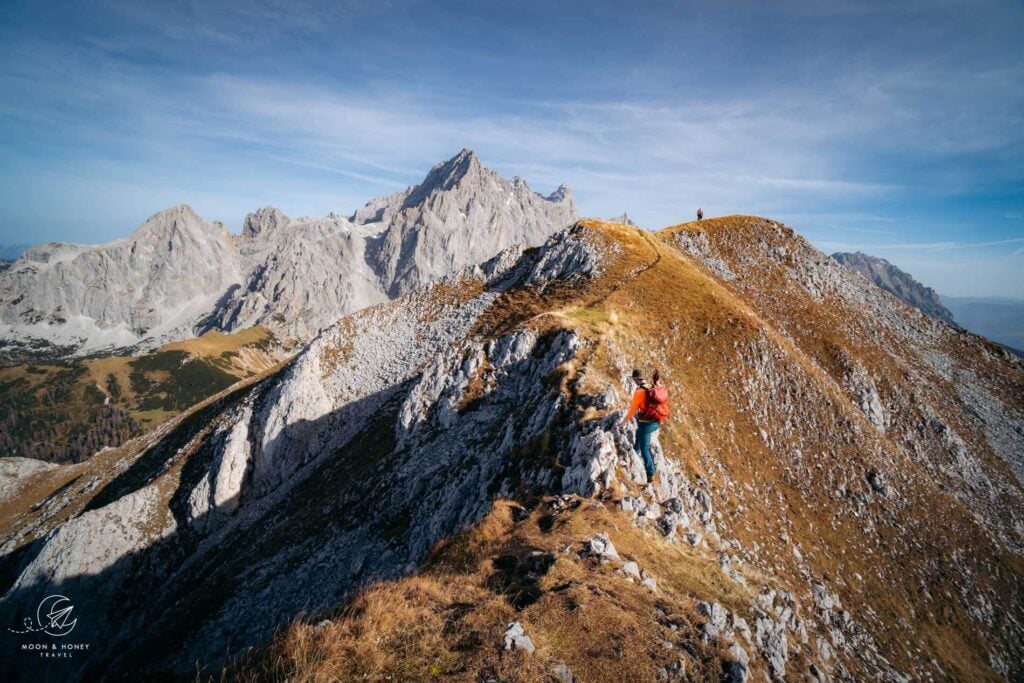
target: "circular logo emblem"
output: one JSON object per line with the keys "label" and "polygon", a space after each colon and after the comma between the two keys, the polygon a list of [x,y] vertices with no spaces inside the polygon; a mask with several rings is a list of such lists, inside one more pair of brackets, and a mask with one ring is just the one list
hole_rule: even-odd
{"label": "circular logo emblem", "polygon": [[71,618],[74,607],[70,600],[66,597],[61,595],[51,595],[42,600],[37,609],[37,623],[45,633],[56,637],[65,636],[73,630],[77,622],[77,618]]}

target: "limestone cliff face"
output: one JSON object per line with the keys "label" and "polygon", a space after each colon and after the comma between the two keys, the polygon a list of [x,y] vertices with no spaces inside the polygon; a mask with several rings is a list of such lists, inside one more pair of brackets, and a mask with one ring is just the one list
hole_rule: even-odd
{"label": "limestone cliff face", "polygon": [[325,218],[288,219],[275,209],[269,208],[248,217],[239,246],[243,261],[249,265],[244,283],[234,287],[219,303],[211,315],[202,321],[198,330],[237,330],[262,324],[283,338],[309,340],[322,328],[345,314],[388,299],[375,273],[364,256],[369,236],[366,231],[333,214]]}
{"label": "limestone cliff face", "polygon": [[433,280],[457,267],[483,261],[509,246],[519,243],[530,245],[540,244],[551,232],[551,226],[563,227],[573,222],[577,215],[575,203],[564,186],[547,198],[535,194],[520,177],[510,182],[482,166],[473,152],[464,149],[458,156],[433,168],[423,183],[405,195],[392,195],[392,201],[381,215],[391,217],[368,257],[381,277],[382,286],[393,295],[404,293]]}
{"label": "limestone cliff face", "polygon": [[[217,667],[229,653],[260,644],[301,613],[330,614],[363,587],[415,574],[438,542],[475,527],[502,498],[548,519],[548,531],[574,510],[598,509],[611,522],[532,562],[563,567],[591,601],[610,601],[619,615],[632,608],[587,577],[638,585],[659,602],[629,617],[650,626],[662,642],[629,643],[630,628],[612,635],[628,650],[643,650],[670,677],[701,664],[741,680],[756,672],[775,679],[906,680],[934,676],[1019,678],[1024,607],[1019,591],[1024,509],[1024,373],[1020,363],[993,346],[925,316],[850,273],[781,224],[752,217],[728,217],[647,233],[630,226],[586,221],[553,235],[538,249],[510,247],[480,266],[465,267],[433,284],[353,314],[326,328],[284,368],[200,406],[148,436],[69,468],[11,468],[0,510],[0,575],[5,581],[0,623],[15,623],[58,587],[84,616],[76,634],[95,650],[63,670],[68,678],[149,672],[192,676],[196,663]],[[535,657],[590,657],[586,633],[572,631],[583,617],[532,619],[539,609],[561,609],[564,586],[535,582],[535,602],[516,602],[517,622],[494,624],[494,643],[469,639],[459,646],[499,658],[502,641]],[[632,444],[633,426],[621,424],[632,367],[661,369],[674,405],[654,444],[659,477],[649,484]],[[444,613],[453,621],[480,617],[480,604],[460,602]],[[626,559],[612,545],[628,534],[648,554]],[[254,238],[281,222],[269,213],[252,220]],[[685,572],[665,559],[686,551]],[[502,586],[499,566],[483,586]],[[687,610],[698,616],[695,626],[678,615]]]}
{"label": "limestone cliff face", "polygon": [[49,244],[33,247],[7,270],[0,270],[0,338],[6,347],[51,347],[54,354],[83,353],[137,345],[152,346],[211,330],[230,331],[261,324],[283,338],[306,340],[340,316],[414,289],[458,268],[485,260],[514,243],[536,246],[577,219],[575,203],[564,187],[547,199],[531,192],[521,180],[507,181],[482,166],[473,152],[467,150],[433,169],[421,185],[372,201],[350,218],[336,216],[290,219],[271,206],[246,217],[241,236],[233,238],[222,225],[204,221],[185,205],[156,214],[129,237],[104,245]]}
{"label": "limestone cliff face", "polygon": [[952,313],[943,305],[939,296],[932,288],[924,286],[909,274],[893,265],[886,260],[859,252],[855,253],[840,252],[832,254],[833,258],[845,267],[862,275],[866,278],[903,301],[932,317],[955,325]]}
{"label": "limestone cliff face", "polygon": [[204,221],[184,204],[156,214],[129,237],[105,245],[89,246],[56,243],[34,246],[0,276],[0,337],[6,341],[39,339],[92,351],[102,348],[128,346],[147,336],[190,337],[195,318],[215,305],[217,298],[241,277],[242,266],[232,238],[223,225]]}

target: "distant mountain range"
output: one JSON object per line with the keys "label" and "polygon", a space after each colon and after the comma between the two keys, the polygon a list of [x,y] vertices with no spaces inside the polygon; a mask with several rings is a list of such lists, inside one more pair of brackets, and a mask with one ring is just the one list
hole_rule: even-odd
{"label": "distant mountain range", "polygon": [[884,259],[861,253],[840,253],[831,255],[834,259],[849,269],[860,274],[903,301],[932,317],[981,335],[1021,355],[1024,348],[1024,300],[1007,297],[955,297],[940,295],[933,289],[920,283],[909,274]]}
{"label": "distant mountain range", "polygon": [[930,316],[954,325],[954,315],[943,305],[939,295],[931,288],[924,285],[905,272],[884,259],[859,252],[853,253],[839,252],[831,255],[835,260],[849,269],[859,273],[880,287]]}
{"label": "distant mountain range", "polygon": [[51,350],[60,355],[91,353],[141,345],[150,348],[212,330],[231,332],[261,324],[282,339],[307,340],[344,314],[394,298],[462,266],[484,261],[512,244],[537,245],[578,218],[574,199],[565,185],[546,197],[533,192],[520,177],[509,181],[483,166],[473,152],[466,150],[433,168],[421,184],[373,200],[350,216],[291,219],[269,206],[247,216],[240,236],[231,235],[223,224],[206,221],[184,204],[155,214],[130,236],[97,246],[55,243],[33,246],[0,275],[0,334],[8,357],[23,351]]}

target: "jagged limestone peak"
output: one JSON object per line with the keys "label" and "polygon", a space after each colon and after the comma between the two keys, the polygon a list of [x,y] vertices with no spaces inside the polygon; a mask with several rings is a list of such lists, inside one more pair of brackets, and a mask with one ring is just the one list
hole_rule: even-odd
{"label": "jagged limestone peak", "polygon": [[546,197],[547,200],[553,202],[574,201],[574,198],[570,188],[565,184],[561,184],[556,190]]}
{"label": "jagged limestone peak", "polygon": [[272,206],[267,206],[247,215],[244,221],[242,235],[243,239],[253,239],[270,232],[283,225],[287,224],[290,220],[280,210]]}
{"label": "jagged limestone peak", "polygon": [[[274,207],[267,206],[246,216],[239,239],[235,241],[219,223],[205,221],[186,205],[173,206],[150,217],[131,237],[96,246],[58,244],[28,251],[24,267],[12,265],[0,278],[0,333],[30,349],[41,340],[88,352],[134,342],[155,345],[210,330],[229,331],[262,324],[283,338],[307,340],[340,316],[426,284],[458,268],[485,260],[517,242],[535,247],[577,218],[574,202],[552,202],[529,191],[524,181],[510,182],[484,166],[468,148],[448,160],[434,166],[419,185],[368,202],[348,219],[340,217],[290,219]],[[164,274],[189,273],[190,284],[174,289],[162,281]],[[86,285],[97,271],[104,274],[101,296]],[[146,292],[146,301],[123,302],[126,292]],[[103,262],[120,261],[126,244],[131,254],[120,267],[110,268]],[[103,331],[121,325],[134,332],[112,335]],[[133,306],[145,306],[145,315],[129,313]],[[151,330],[158,330],[162,338],[151,337]]]}

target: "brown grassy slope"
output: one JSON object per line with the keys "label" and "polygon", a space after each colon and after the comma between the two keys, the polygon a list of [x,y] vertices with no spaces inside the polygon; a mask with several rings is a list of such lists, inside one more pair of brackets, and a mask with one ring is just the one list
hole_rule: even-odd
{"label": "brown grassy slope", "polygon": [[[497,501],[490,515],[475,528],[439,545],[416,576],[367,589],[327,624],[300,620],[281,633],[269,649],[230,672],[230,677],[251,680],[485,680],[549,681],[553,666],[566,663],[580,680],[655,680],[658,670],[683,658],[693,680],[713,680],[720,674],[720,657],[712,645],[701,644],[695,598],[705,597],[742,607],[751,596],[725,580],[712,561],[695,550],[678,547],[666,548],[653,534],[631,527],[601,502],[576,501],[552,515],[549,498],[531,512],[510,501]],[[596,531],[607,531],[623,559],[636,561],[659,582],[657,594],[625,576],[616,566],[583,556],[582,542]],[[519,621],[538,649],[533,656],[501,651],[502,633],[511,621]]]}
{"label": "brown grassy slope", "polygon": [[[819,426],[847,419],[852,425],[816,440],[800,439],[805,460],[811,449],[823,451],[816,464],[832,481],[782,475],[783,480],[798,485],[789,492],[803,503],[793,508],[794,538],[817,539],[819,553],[806,553],[819,574],[841,578],[843,599],[876,609],[880,636],[896,662],[920,662],[928,651],[961,680],[992,675],[984,654],[987,638],[1006,638],[979,625],[967,615],[977,600],[1005,601],[1005,610],[1019,618],[1023,602],[1020,557],[993,543],[991,532],[975,520],[976,511],[947,491],[954,482],[909,448],[908,433],[915,436],[925,423],[918,407],[924,401],[933,406],[982,459],[987,470],[1008,489],[996,506],[996,514],[1020,508],[1019,486],[1003,462],[993,455],[981,430],[968,419],[970,408],[958,396],[954,382],[923,361],[922,354],[943,353],[986,378],[993,392],[1018,409],[1024,392],[1024,376],[988,344],[940,324],[893,299],[907,326],[931,342],[916,344],[862,308],[835,298],[814,299],[790,272],[810,256],[811,248],[788,228],[754,217],[740,216],[674,226],[657,235],[670,246],[677,231],[704,231],[714,250],[739,277],[721,284],[751,306],[769,325],[793,341],[794,353],[804,367],[816,368],[819,388],[833,387],[831,399],[846,406],[842,411],[824,411]],[[875,379],[893,424],[883,436],[866,425],[850,396],[841,392],[844,374],[837,357],[855,358]],[[839,484],[865,490],[864,467],[878,467],[898,482],[899,500],[874,500],[866,517],[843,507],[848,495],[838,498],[829,490]],[[794,424],[807,423],[808,411],[802,410]],[[804,401],[805,408],[821,408],[820,401]],[[866,521],[877,527],[877,533],[863,532]],[[778,259],[763,258],[773,251]],[[904,621],[909,627],[893,628]]]}
{"label": "brown grassy slope", "polygon": [[[683,258],[675,258],[663,246],[663,262],[605,302],[620,317],[611,340],[641,367],[660,367],[670,386],[686,388],[677,394],[677,416],[663,430],[662,441],[667,453],[685,461],[691,471],[715,483],[727,515],[722,524],[749,549],[757,542],[767,567],[796,583],[800,569],[781,533],[797,542],[817,576],[838,578],[842,597],[853,613],[864,613],[868,604],[878,613],[877,633],[894,663],[909,670],[921,659],[907,638],[954,639],[959,646],[935,655],[947,671],[979,672],[989,669],[981,654],[984,645],[966,615],[967,600],[939,619],[938,634],[933,636],[933,606],[921,604],[919,580],[934,582],[933,592],[955,594],[960,588],[918,569],[925,552],[947,557],[966,546],[971,557],[995,558],[1000,551],[982,537],[968,511],[940,490],[913,461],[900,463],[917,488],[909,488],[901,510],[891,509],[887,502],[873,502],[870,515],[892,519],[876,540],[863,534],[864,519],[851,513],[830,494],[835,482],[819,476],[800,477],[788,451],[800,447],[805,468],[828,475],[850,471],[851,485],[866,489],[863,471],[883,466],[882,459],[891,451],[808,352],[788,340],[741,297]],[[777,282],[771,284],[774,300],[797,301],[788,312],[809,331],[814,324],[820,333],[806,332],[812,349],[855,344],[836,336],[824,343],[820,337],[837,329],[836,318],[817,319],[811,306]],[[783,393],[796,398],[788,406],[777,391],[758,392],[753,408],[743,399],[745,382],[774,370],[780,374]],[[766,411],[768,421],[791,440],[769,449],[751,415],[757,409]],[[780,368],[751,367],[752,362],[775,352]],[[903,632],[892,627],[902,619],[912,626]],[[911,539],[903,539],[900,527],[912,527]],[[934,514],[939,513],[944,523],[934,524]],[[1012,564],[1004,575],[1014,577]],[[981,574],[990,573],[978,562]]]}
{"label": "brown grassy slope", "polygon": [[[751,575],[772,575],[810,605],[808,576],[825,581],[876,640],[894,667],[914,675],[933,674],[932,658],[958,680],[983,680],[994,676],[985,655],[987,640],[1003,638],[998,626],[990,631],[971,618],[968,611],[979,596],[1001,596],[1006,610],[1020,618],[1022,569],[1019,558],[1000,549],[967,509],[892,437],[877,432],[841,385],[836,349],[862,360],[900,392],[911,392],[904,366],[892,360],[884,330],[858,328],[858,312],[833,301],[816,302],[775,267],[754,283],[726,283],[671,245],[673,229],[654,235],[626,226],[589,221],[582,224],[604,243],[609,260],[600,279],[504,294],[480,322],[476,333],[489,337],[519,327],[575,327],[589,342],[571,372],[575,391],[601,392],[609,383],[617,386],[631,367],[660,368],[674,394],[674,414],[660,434],[667,455],[683,463],[690,479],[704,478],[714,493],[722,536],[741,542],[736,561]],[[493,642],[512,613],[478,584],[487,573],[487,551],[470,550],[470,563],[486,568],[472,580],[438,560],[423,576],[369,590],[331,626],[316,632],[298,622],[271,650],[262,673],[286,671],[300,679],[402,673],[405,665],[422,676],[436,670],[471,677],[470,671],[502,670]],[[559,603],[550,584],[539,601],[519,615],[538,632],[543,665],[559,657],[593,673],[583,680],[617,680],[616,669],[595,649],[584,625],[555,610],[560,631],[547,631],[550,616],[529,614],[538,605]],[[735,268],[762,243],[792,245],[792,232],[764,238],[764,221],[750,216],[704,221],[699,227],[735,245]],[[729,602],[716,565],[667,559],[670,590],[682,599],[706,596]],[[659,564],[679,551],[653,539],[635,553],[642,566]],[[433,626],[401,633],[401,650],[385,615],[402,611]],[[864,475],[870,470],[886,471],[899,488],[892,500],[872,493]],[[634,639],[623,636],[623,653],[654,636],[635,625]],[[572,535],[575,541],[602,527],[584,515]],[[617,607],[648,627],[646,608],[632,603]],[[640,656],[629,664],[646,673],[656,660]],[[445,636],[448,627],[477,634],[467,640]],[[438,663],[423,653],[456,651]],[[523,677],[542,676],[542,666],[524,669]],[[689,570],[674,575],[675,563],[686,564]],[[718,585],[719,595],[707,595],[706,586]]]}

